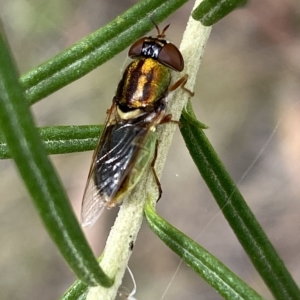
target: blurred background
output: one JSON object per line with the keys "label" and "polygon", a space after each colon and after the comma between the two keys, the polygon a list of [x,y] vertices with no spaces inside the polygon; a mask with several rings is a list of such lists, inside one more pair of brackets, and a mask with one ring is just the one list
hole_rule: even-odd
{"label": "blurred background", "polygon": [[[300,5],[298,1],[252,0],[247,6],[232,13],[213,27],[200,70],[193,104],[199,120],[210,127],[205,132],[240,189],[246,200],[297,282],[300,283],[300,103],[300,39]],[[58,299],[76,279],[44,229],[12,161],[3,159],[0,163],[0,299]],[[123,12],[138,1],[52,0],[0,0],[0,16],[21,74],[25,73],[104,25]],[[189,156],[178,129],[167,160],[161,182],[164,193],[157,206],[158,212],[172,224],[197,241],[222,261],[268,300],[272,297],[240,246]],[[180,259],[161,242],[147,227],[144,223],[133,251],[129,264],[137,283],[136,299],[179,299],[220,299],[213,289],[183,263],[177,270]],[[127,55],[126,50],[101,67],[31,107],[38,126],[100,124],[105,120],[105,111],[110,105],[120,77],[121,70]],[[82,196],[91,160],[92,152],[50,156],[67,190],[75,211],[79,215]],[[100,254],[118,209],[106,212],[93,227],[85,231],[96,255]],[[167,37],[178,46],[193,4],[192,0],[166,20],[162,26],[171,23]],[[122,286],[130,291],[133,285],[127,273]]]}

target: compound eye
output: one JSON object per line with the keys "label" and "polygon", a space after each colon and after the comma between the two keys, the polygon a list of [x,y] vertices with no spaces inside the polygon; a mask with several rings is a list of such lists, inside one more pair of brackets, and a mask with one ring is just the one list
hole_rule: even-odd
{"label": "compound eye", "polygon": [[175,45],[171,43],[168,43],[164,45],[164,46],[161,50],[158,56],[158,60],[163,64],[172,69],[181,72],[184,68],[184,61],[181,53],[179,50]]}
{"label": "compound eye", "polygon": [[140,39],[135,42],[130,48],[128,52],[128,56],[131,58],[135,58],[141,56],[142,54],[143,45],[145,40],[145,37],[144,37]]}

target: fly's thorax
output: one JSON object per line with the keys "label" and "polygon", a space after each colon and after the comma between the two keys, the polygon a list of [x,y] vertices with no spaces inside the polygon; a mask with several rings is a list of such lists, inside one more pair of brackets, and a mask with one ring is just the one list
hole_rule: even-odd
{"label": "fly's thorax", "polygon": [[166,97],[171,79],[170,69],[152,58],[141,58],[134,61],[127,67],[119,84],[115,98],[117,103],[124,106],[125,105],[131,108],[141,108],[154,107],[157,101],[165,97]]}

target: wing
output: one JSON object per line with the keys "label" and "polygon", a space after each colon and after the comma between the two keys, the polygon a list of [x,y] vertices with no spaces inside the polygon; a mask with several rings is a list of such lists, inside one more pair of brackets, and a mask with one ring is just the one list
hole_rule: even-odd
{"label": "wing", "polygon": [[111,126],[109,130],[110,134],[110,138],[105,140],[97,156],[97,159],[94,176],[94,180],[100,196],[107,199],[110,199],[109,206],[115,206],[119,199],[118,192],[123,184],[126,177],[131,170],[132,160],[134,160],[134,155],[137,150],[136,141],[141,136],[143,136],[145,129],[141,127],[137,127],[125,121]]}
{"label": "wing", "polygon": [[125,195],[134,188],[148,164],[153,155],[156,143],[156,134],[151,130],[149,125],[156,124],[152,119],[148,120],[149,114],[144,114],[143,116],[133,119],[123,120],[116,122],[108,121],[105,130],[95,151],[93,157],[92,165],[90,171],[82,205],[82,218],[83,226],[90,226],[96,221],[105,207],[110,208],[120,203]]}
{"label": "wing", "polygon": [[[127,176],[131,171],[134,164],[135,158],[141,147],[142,141],[147,134],[148,130],[142,126],[138,126],[130,120],[124,121],[117,123],[111,122],[112,117],[109,117],[106,127],[94,152],[91,166],[84,194],[81,213],[82,223],[83,226],[91,226],[99,217],[105,207],[110,208],[121,202],[122,198],[127,191],[123,186]],[[128,191],[132,189],[131,187]]]}
{"label": "wing", "polygon": [[97,154],[103,143],[105,138],[109,135],[108,129],[110,124],[115,120],[116,114],[116,105],[114,102],[107,114],[107,116],[104,127],[104,130],[98,140],[97,145],[93,153],[91,165],[89,171],[87,180],[83,196],[81,212],[81,220],[82,226],[91,226],[97,219],[99,217],[105,206],[107,201],[100,198],[95,185],[93,178],[93,176],[97,160]]}

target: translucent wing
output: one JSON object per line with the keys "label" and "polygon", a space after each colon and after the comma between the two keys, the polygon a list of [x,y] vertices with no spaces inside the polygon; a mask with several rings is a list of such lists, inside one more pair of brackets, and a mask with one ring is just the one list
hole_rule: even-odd
{"label": "translucent wing", "polygon": [[98,140],[97,145],[93,153],[92,160],[84,192],[83,196],[81,212],[81,218],[82,226],[91,226],[98,218],[106,205],[107,201],[100,198],[96,187],[93,179],[93,175],[95,170],[95,166],[97,161],[97,155],[105,137],[108,135],[107,130],[110,124],[115,120],[116,112],[116,106],[114,102],[112,106],[108,113],[107,118],[105,122],[104,130]]}
{"label": "translucent wing", "polygon": [[81,215],[82,226],[85,227],[93,225],[96,220],[98,219],[106,205],[107,201],[99,196],[98,190],[97,189],[92,179],[89,179],[88,182],[85,192],[82,204]]}
{"label": "translucent wing", "polygon": [[[83,226],[90,226],[96,221],[105,207],[110,208],[121,202],[122,198],[135,186],[143,171],[147,166],[149,161],[153,154],[154,150],[152,139],[148,139],[150,132],[145,122],[133,120],[125,120],[117,122],[112,122],[110,118],[96,150],[95,150],[82,205],[82,220]],[[151,141],[150,145],[146,142]]]}

